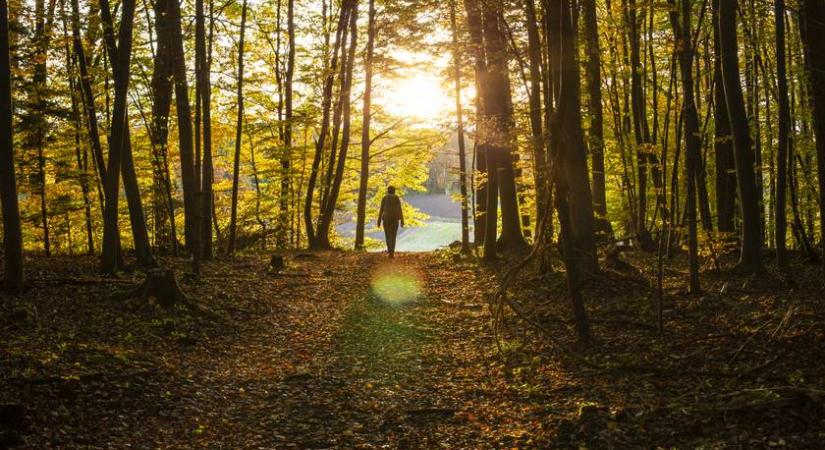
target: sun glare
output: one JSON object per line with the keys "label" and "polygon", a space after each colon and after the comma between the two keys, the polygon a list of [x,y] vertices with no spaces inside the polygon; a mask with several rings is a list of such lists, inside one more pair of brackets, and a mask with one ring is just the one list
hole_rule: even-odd
{"label": "sun glare", "polygon": [[382,96],[382,104],[391,114],[421,121],[436,121],[443,115],[448,113],[449,98],[443,90],[439,78],[432,75],[421,73],[417,73],[409,77],[388,81],[388,90]]}
{"label": "sun glare", "polygon": [[415,300],[422,294],[420,281],[420,277],[413,271],[390,265],[379,267],[372,277],[371,286],[374,294],[383,301],[391,305],[402,305]]}

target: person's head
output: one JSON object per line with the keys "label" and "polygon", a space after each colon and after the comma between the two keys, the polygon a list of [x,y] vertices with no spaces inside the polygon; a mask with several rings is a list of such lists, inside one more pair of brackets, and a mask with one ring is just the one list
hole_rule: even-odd
{"label": "person's head", "polygon": [[393,186],[389,186],[387,189],[388,193],[391,194],[395,194],[396,192],[396,188]]}

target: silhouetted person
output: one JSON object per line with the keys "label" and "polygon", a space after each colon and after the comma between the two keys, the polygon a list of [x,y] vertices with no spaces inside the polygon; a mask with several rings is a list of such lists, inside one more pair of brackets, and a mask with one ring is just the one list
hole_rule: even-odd
{"label": "silhouetted person", "polygon": [[396,190],[392,185],[387,188],[388,193],[382,199],[378,217],[378,227],[380,228],[383,224],[388,252],[390,259],[394,257],[397,235],[399,226],[404,227],[404,221],[400,198],[395,194]]}

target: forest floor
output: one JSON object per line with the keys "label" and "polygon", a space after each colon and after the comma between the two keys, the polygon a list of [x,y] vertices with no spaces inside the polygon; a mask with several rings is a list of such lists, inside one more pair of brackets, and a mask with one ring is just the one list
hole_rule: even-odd
{"label": "forest floor", "polygon": [[[709,270],[703,273],[704,296],[685,294],[686,272],[666,269],[662,335],[656,328],[655,257],[630,254],[625,257],[634,267],[608,268],[585,288],[596,341],[584,348],[574,342],[563,274],[535,277],[528,269],[508,293],[515,303],[534,306],[528,312],[547,334],[543,336],[506,309],[494,322],[489,299],[508,263],[488,268],[445,252],[401,255],[392,261],[382,254],[329,252],[288,254],[285,271],[268,271],[266,256],[249,256],[207,263],[201,280],[182,280],[181,288],[209,312],[181,307],[171,311],[122,297],[142,279],[138,272],[115,279],[98,277],[93,257],[33,258],[29,263],[32,288],[24,296],[0,300],[0,448],[423,448],[714,448],[817,448],[825,441],[825,298],[819,266],[795,265],[793,282],[769,274],[754,279]],[[164,264],[184,271],[184,260],[169,259]]]}

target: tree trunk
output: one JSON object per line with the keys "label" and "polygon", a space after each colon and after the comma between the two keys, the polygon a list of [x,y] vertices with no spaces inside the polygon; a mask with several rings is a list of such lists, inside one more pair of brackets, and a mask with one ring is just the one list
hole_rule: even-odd
{"label": "tree trunk", "polygon": [[[141,267],[153,267],[155,263],[153,258],[136,174],[133,160],[128,113],[128,104],[124,110],[124,122],[122,131],[122,144],[121,167],[124,189],[127,201],[137,263]],[[112,16],[108,0],[101,0],[101,16],[104,29],[104,36],[106,51],[112,66],[112,71],[116,94],[119,84],[126,84],[123,101],[127,102],[129,80],[124,80],[120,77],[129,77],[130,68],[128,62],[125,68],[120,66],[122,58],[131,62],[131,55],[121,56],[120,43],[116,43]],[[111,149],[115,145],[111,139],[115,136],[113,123],[109,144]],[[120,249],[119,230],[117,236],[117,254]],[[129,36],[128,52],[131,52],[131,36]],[[124,37],[118,36],[118,42]],[[125,19],[122,15],[121,21]],[[111,177],[111,173],[106,174]]]}
{"label": "tree trunk", "polygon": [[[131,56],[133,20],[135,5],[134,0],[125,0],[122,4],[121,23],[118,36],[117,55],[117,60],[113,59],[114,53],[110,51],[109,57],[111,61],[115,86],[115,98],[112,116],[108,169],[105,181],[105,196],[106,200],[104,216],[104,231],[101,270],[106,273],[115,273],[118,269],[118,249],[119,237],[118,208],[120,176],[124,160],[124,156],[127,151],[128,128],[127,97]],[[113,38],[112,22],[104,17],[105,27],[109,28],[109,33]],[[101,2],[102,10],[107,10],[108,6],[105,0]],[[110,42],[109,49],[113,49],[114,45]],[[108,10],[104,14],[109,15]]]}
{"label": "tree trunk", "polygon": [[558,93],[558,100],[550,131],[550,145],[558,167],[553,169],[562,180],[555,183],[563,183],[563,189],[557,189],[557,195],[565,195],[565,199],[557,201],[557,205],[565,205],[570,210],[565,212],[570,223],[569,236],[562,236],[574,253],[564,258],[571,258],[571,263],[576,264],[578,273],[589,274],[599,271],[596,255],[594,228],[594,217],[583,132],[581,125],[580,75],[577,60],[576,29],[574,25],[574,12],[569,0],[551,0],[550,5],[551,23],[553,23],[553,34],[549,37],[553,80],[558,84],[553,91]]}
{"label": "tree trunk", "polygon": [[[196,64],[200,69],[197,74],[198,91],[200,96],[202,141],[203,149],[202,157],[201,192],[201,213],[200,240],[202,247],[201,255],[204,260],[209,260],[213,259],[212,230],[212,217],[214,213],[213,201],[213,160],[211,136],[211,64],[207,57],[207,49],[203,0],[196,0]],[[211,54],[211,42],[209,52]]]}
{"label": "tree trunk", "polygon": [[[515,140],[512,98],[509,75],[507,51],[501,20],[501,7],[488,2],[482,2],[482,29],[487,60],[486,71],[482,85],[482,93],[487,124],[483,140],[489,145],[487,151],[494,155],[488,158],[488,178],[492,178],[493,168],[489,166],[489,161],[494,160],[501,211],[502,230],[498,245],[503,250],[514,249],[525,245],[520,221],[513,156]],[[494,230],[487,230],[486,235],[492,237]],[[489,201],[487,205],[488,215],[492,209]],[[488,193],[488,200],[496,197]],[[487,220],[487,227],[491,224],[493,220]]]}
{"label": "tree trunk", "polygon": [[244,42],[246,28],[247,6],[246,0],[242,4],[242,10],[240,34],[238,53],[238,70],[237,93],[237,115],[233,172],[232,196],[231,201],[231,215],[229,229],[229,238],[227,252],[229,255],[233,255],[235,251],[237,228],[237,214],[240,161],[244,107],[243,85],[244,69]]}
{"label": "tree trunk", "polygon": [[321,124],[315,146],[315,152],[307,185],[307,192],[304,205],[304,222],[306,230],[308,244],[310,248],[318,248],[316,230],[313,220],[313,197],[318,179],[321,161],[323,157],[330,123],[330,114],[332,107],[333,90],[338,64],[339,53],[342,49],[342,36],[347,25],[349,7],[347,1],[341,8],[337,24],[335,41],[333,45],[329,67],[327,67],[326,76],[323,87],[322,100]]}
{"label": "tree trunk", "polygon": [[[363,108],[361,154],[361,169],[357,203],[355,249],[358,250],[364,248],[364,240],[366,216],[366,201],[368,185],[370,154],[370,143],[371,103],[373,68],[373,60],[375,40],[375,0],[369,0],[367,43],[365,61],[365,82],[363,102]],[[454,4],[451,3],[451,13],[454,23]]]}
{"label": "tree trunk", "polygon": [[736,2],[720,1],[719,8],[719,34],[722,76],[729,118],[733,135],[734,157],[737,178],[740,208],[742,213],[742,234],[741,238],[740,269],[747,273],[753,273],[761,270],[761,245],[759,204],[754,167],[754,156],[751,149],[751,140],[740,80],[736,21],[737,7]]}
{"label": "tree trunk", "polygon": [[637,236],[642,248],[653,249],[653,243],[646,227],[648,164],[650,148],[650,135],[647,120],[645,102],[642,84],[640,53],[640,32],[638,24],[638,16],[636,0],[628,0],[626,13],[629,37],[631,82],[631,106],[633,121],[633,129],[636,146],[637,176],[637,215],[635,224]]}
{"label": "tree trunk", "polygon": [[472,46],[472,52],[474,63],[475,85],[476,90],[475,107],[475,113],[476,133],[474,145],[474,153],[475,169],[472,177],[479,179],[474,183],[475,187],[474,241],[475,246],[483,244],[486,234],[486,212],[488,183],[486,179],[487,169],[486,145],[481,138],[484,133],[485,117],[481,87],[486,67],[486,62],[481,25],[481,13],[478,2],[474,0],[464,0],[468,29]]}
{"label": "tree trunk", "polygon": [[[171,201],[171,181],[167,173],[169,117],[172,95],[172,77],[171,28],[168,15],[168,9],[165,3],[157,0],[154,5],[156,38],[157,40],[153,74],[151,84],[153,96],[153,103],[152,108],[153,116],[151,136],[157,157],[156,167],[156,183],[155,192],[157,196],[162,198],[163,205],[156,208],[156,229],[161,235],[154,238],[176,251],[177,244],[176,240],[174,207]],[[170,234],[165,236],[166,224],[169,220]]]}
{"label": "tree trunk", "polygon": [[462,87],[460,49],[458,36],[455,0],[450,0],[450,19],[452,39],[452,47],[454,70],[454,87],[456,122],[459,156],[459,177],[461,201],[461,222],[462,226],[461,241],[461,252],[465,254],[470,253],[469,238],[469,221],[466,155],[463,109],[461,98]]}
{"label": "tree trunk", "polygon": [[155,0],[166,3],[170,27],[172,62],[178,124],[178,130],[180,161],[183,192],[185,223],[183,228],[187,247],[190,251],[194,251],[193,244],[196,240],[197,229],[194,224],[198,213],[198,204],[195,199],[195,193],[199,188],[196,181],[196,174],[194,168],[194,137],[191,106],[190,107],[185,52],[184,54],[182,27],[180,6],[176,0]]}
{"label": "tree trunk", "polygon": [[825,4],[818,0],[801,0],[800,29],[805,50],[805,58],[814,119],[814,133],[816,144],[819,196],[820,239],[823,247],[822,261],[825,266],[825,46],[820,40],[825,34]]}
{"label": "tree trunk", "polygon": [[[579,73],[576,61],[576,31],[573,18],[574,14],[569,0],[550,0],[549,5],[552,26],[549,38],[551,46],[551,68],[554,73],[554,79],[568,88],[558,90],[559,95],[556,111],[552,118],[550,133],[550,144],[558,163],[554,167],[552,173],[556,194],[556,206],[561,227],[561,243],[577,331],[580,342],[587,343],[590,339],[589,322],[580,289],[579,275],[584,268],[586,274],[596,269],[595,246],[593,235],[593,214],[584,149],[584,141],[581,125],[580,97],[577,87],[579,83]],[[576,216],[581,215],[585,205],[578,204],[585,189],[589,210],[589,219],[576,224]]]}
{"label": "tree trunk", "polygon": [[541,48],[541,39],[539,35],[536,10],[534,0],[524,0],[527,29],[530,85],[529,94],[529,114],[531,130],[531,147],[534,163],[534,175],[536,202],[536,212],[537,224],[541,223],[541,217],[548,208],[549,186],[547,178],[548,169],[547,164],[547,154],[544,143],[545,139],[543,127],[542,106],[542,84],[543,80],[541,70],[542,59]]}
{"label": "tree trunk", "polygon": [[775,0],[776,62],[777,68],[778,103],[779,115],[778,129],[777,166],[776,197],[775,212],[775,239],[777,262],[779,267],[783,270],[787,268],[786,235],[787,226],[786,211],[786,195],[788,151],[790,135],[790,109],[788,97],[788,87],[785,48],[785,0]]}
{"label": "tree trunk", "polygon": [[24,279],[22,249],[22,235],[14,165],[12,105],[12,82],[11,77],[8,8],[7,0],[0,0],[0,200],[2,200],[4,259],[4,291],[11,293],[19,292],[22,288]]}
{"label": "tree trunk", "polygon": [[601,63],[596,10],[596,0],[586,0],[582,2],[584,21],[584,29],[587,53],[586,71],[587,75],[589,105],[588,109],[590,121],[589,134],[589,148],[591,157],[592,189],[595,214],[597,218],[596,223],[596,230],[601,233],[612,234],[612,228],[607,217],[604,150],[603,113],[601,86]]}
{"label": "tree trunk", "polygon": [[691,33],[691,15],[690,0],[681,0],[677,6],[676,0],[670,0],[671,9],[670,18],[676,40],[675,46],[681,74],[682,96],[683,135],[686,151],[686,157],[687,209],[689,260],[689,290],[693,295],[700,292],[697,225],[697,187],[701,180],[699,173],[701,161],[701,145],[700,128],[694,93],[694,82],[692,70],[694,49]]}
{"label": "tree trunk", "polygon": [[[289,195],[290,191],[293,142],[293,84],[295,65],[295,50],[296,46],[294,12],[294,0],[288,0],[287,9],[287,22],[288,44],[287,64],[285,72],[284,89],[285,93],[284,100],[285,105],[284,130],[284,154],[281,159],[281,165],[282,173],[281,180],[280,217],[281,227],[286,230],[289,226],[290,208]],[[281,246],[286,247],[287,243],[285,239]]]}
{"label": "tree trunk", "polygon": [[[357,46],[357,28],[358,6],[357,0],[352,0],[348,14],[350,31],[349,35],[350,41],[345,62],[342,68],[341,93],[341,107],[343,118],[342,136],[334,176],[329,187],[326,201],[323,206],[319,221],[316,239],[319,248],[331,248],[331,243],[329,237],[329,231],[334,221],[334,213],[343,178],[348,149],[350,141],[351,125],[351,92],[355,53]],[[333,153],[336,148],[333,144]]]}
{"label": "tree trunk", "polygon": [[714,61],[713,75],[714,95],[714,146],[716,177],[715,181],[716,191],[717,225],[720,232],[731,233],[735,231],[734,222],[736,214],[736,179],[731,131],[724,90],[721,67],[721,55],[719,43],[718,11],[720,0],[713,0],[712,14]]}

